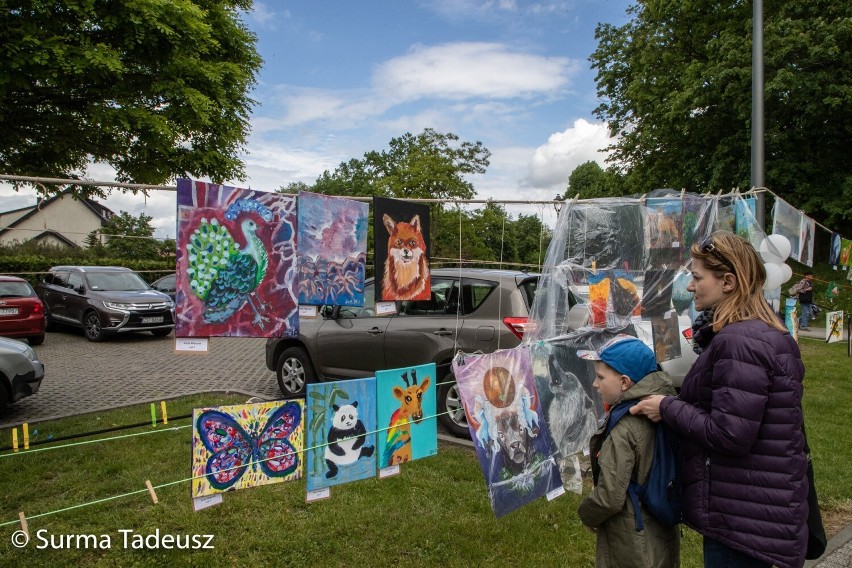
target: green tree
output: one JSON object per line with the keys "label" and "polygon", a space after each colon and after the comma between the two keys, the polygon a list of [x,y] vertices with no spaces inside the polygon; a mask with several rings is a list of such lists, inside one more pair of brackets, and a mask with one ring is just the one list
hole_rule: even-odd
{"label": "green tree", "polygon": [[96,257],[103,257],[106,253],[106,248],[102,242],[99,232],[95,230],[89,232],[84,241],[87,250]]}
{"label": "green tree", "polygon": [[313,187],[302,181],[295,182],[291,182],[281,187],[275,192],[285,194],[297,194],[301,191],[314,191]]}
{"label": "green tree", "polygon": [[325,194],[363,196],[382,196],[402,198],[470,199],[476,194],[472,183],[465,176],[484,173],[489,163],[490,153],[481,142],[459,142],[459,137],[451,133],[442,133],[428,128],[416,136],[409,133],[390,141],[388,150],[367,152],[362,159],[354,159],[342,163],[332,172],[325,171],[317,180],[313,190]]}
{"label": "green tree", "polygon": [[[732,0],[680,2],[668,0],[640,0],[627,11],[633,19],[621,27],[603,23],[595,29],[599,45],[590,59],[597,72],[598,93],[604,100],[595,112],[615,137],[613,161],[627,176],[625,182],[631,194],[663,187],[686,188],[697,192],[750,186],[751,47],[752,3]],[[772,0],[764,8],[766,182],[768,187],[796,206],[837,229],[852,221],[852,176],[847,165],[852,134],[852,59],[848,55],[852,45],[852,3],[829,0]]]}
{"label": "green tree", "polygon": [[144,259],[155,259],[160,258],[162,246],[153,236],[154,230],[150,223],[153,218],[142,212],[138,217],[134,217],[126,211],[123,211],[111,218],[106,226],[101,229],[101,234],[109,236],[105,246],[107,253],[111,256],[121,258]]}
{"label": "green tree", "polygon": [[576,167],[569,176],[569,184],[563,197],[556,196],[560,199],[572,199],[579,194],[579,199],[584,199],[619,196],[621,189],[617,174],[612,171],[604,170],[596,161],[589,161]]}
{"label": "green tree", "polygon": [[[120,180],[156,184],[178,176],[210,177],[218,181],[244,177],[244,164],[238,157],[249,130],[248,117],[254,102],[248,95],[262,62],[255,46],[257,40],[240,19],[238,11],[251,9],[252,0],[176,0],[152,2],[147,0],[27,0],[3,0],[0,31],[0,170],[10,174],[67,177],[85,170],[90,161],[106,163],[114,167]],[[100,193],[97,189],[82,188],[86,194]]]}

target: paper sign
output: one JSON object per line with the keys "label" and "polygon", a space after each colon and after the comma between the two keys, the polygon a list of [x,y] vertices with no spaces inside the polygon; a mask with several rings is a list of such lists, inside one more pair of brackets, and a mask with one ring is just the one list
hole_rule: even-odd
{"label": "paper sign", "polygon": [[321,488],[307,491],[306,496],[306,502],[311,502],[319,500],[326,499],[330,497],[330,487],[323,487]]}
{"label": "paper sign", "polygon": [[193,508],[195,512],[223,503],[223,493],[216,493],[210,495],[193,498]]}
{"label": "paper sign", "polygon": [[547,501],[552,501],[552,500],[561,496],[565,494],[565,490],[564,486],[560,485],[560,486],[555,488],[546,494]]}
{"label": "paper sign", "polygon": [[380,316],[385,315],[396,314],[396,301],[390,301],[388,302],[376,302],[376,314]]}
{"label": "paper sign", "polygon": [[175,351],[180,352],[193,352],[204,353],[208,352],[209,338],[188,338],[175,338]]}
{"label": "paper sign", "polygon": [[313,305],[299,305],[299,317],[302,318],[308,318],[308,319],[317,317],[317,306]]}
{"label": "paper sign", "polygon": [[401,470],[399,465],[390,466],[383,468],[379,469],[379,478],[384,478],[389,476],[398,475]]}

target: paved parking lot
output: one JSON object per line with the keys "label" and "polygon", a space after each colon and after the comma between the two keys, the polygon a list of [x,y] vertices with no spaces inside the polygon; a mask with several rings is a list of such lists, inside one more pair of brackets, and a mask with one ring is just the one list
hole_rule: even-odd
{"label": "paved parking lot", "polygon": [[125,334],[101,343],[90,343],[80,332],[71,328],[49,333],[43,345],[34,348],[47,370],[39,392],[12,405],[0,419],[0,428],[139,403],[157,401],[200,392],[235,392],[267,399],[275,399],[281,396],[274,373],[266,369],[264,361],[265,339],[233,338],[211,338],[207,354],[177,354],[174,350],[174,337],[156,338],[149,333]]}

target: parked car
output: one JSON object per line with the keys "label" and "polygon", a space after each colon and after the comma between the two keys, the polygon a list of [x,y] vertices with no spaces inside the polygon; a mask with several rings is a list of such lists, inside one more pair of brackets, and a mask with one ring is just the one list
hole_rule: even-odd
{"label": "parked car", "polygon": [[[397,315],[377,317],[374,312],[375,291],[373,279],[366,281],[363,308],[322,306],[316,319],[301,318],[299,338],[272,338],[267,341],[265,354],[266,366],[276,374],[280,389],[285,397],[303,396],[306,384],[318,381],[372,376],[376,370],[402,367],[432,362],[437,363],[437,401],[439,420],[446,429],[457,436],[469,436],[465,415],[450,366],[455,351],[488,352],[519,346],[528,322],[528,315],[538,284],[539,275],[513,271],[482,269],[433,269],[431,282],[432,296],[430,300],[397,302]],[[681,357],[664,362],[662,366],[671,376],[676,387],[680,385],[695,356],[690,347],[691,323],[688,317],[680,316],[679,321]],[[652,340],[651,323],[647,321],[636,325],[636,332],[646,341]],[[584,325],[589,311],[580,303],[572,323],[577,327]],[[568,302],[573,305],[578,301],[572,296]]]}
{"label": "parked car", "polygon": [[44,376],[44,366],[37,357],[33,349],[21,341],[0,337],[0,413],[2,413],[10,403],[15,402],[38,391]]}
{"label": "parked car", "polygon": [[157,280],[152,283],[151,287],[156,290],[166,294],[171,298],[174,303],[176,295],[176,274],[172,273]]}
{"label": "parked car", "polygon": [[266,366],[276,372],[281,392],[288,397],[304,395],[306,384],[322,379],[356,378],[372,376],[376,370],[402,367],[433,362],[437,364],[437,389],[439,421],[456,435],[467,435],[467,426],[456,385],[449,365],[457,350],[468,352],[480,351],[487,352],[517,346],[521,340],[539,276],[520,272],[480,269],[433,269],[431,273],[431,300],[397,302],[397,315],[377,317],[374,312],[375,290],[372,278],[365,283],[364,308],[323,306],[316,319],[301,318],[299,338],[272,338],[266,344]]}
{"label": "parked car", "polygon": [[12,276],[0,276],[0,336],[15,338],[24,338],[32,345],[39,345],[44,342],[45,336],[46,321],[44,304],[38,297],[31,285],[24,279]]}
{"label": "parked car", "polygon": [[175,326],[174,301],[167,295],[153,289],[137,274],[128,268],[92,266],[59,266],[51,268],[36,288],[37,293],[46,305],[48,327],[60,323],[81,327],[89,341],[100,341],[111,335],[128,332],[149,331],[154,335],[160,337],[168,335]]}

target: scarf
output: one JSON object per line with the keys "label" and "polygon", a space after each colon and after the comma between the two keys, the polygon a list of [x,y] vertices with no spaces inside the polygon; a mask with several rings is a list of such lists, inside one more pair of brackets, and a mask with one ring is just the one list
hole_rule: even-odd
{"label": "scarf", "polygon": [[711,307],[701,312],[695,319],[692,326],[692,334],[693,342],[692,349],[696,354],[700,354],[710,343],[716,333],[712,328],[714,316],[714,308]]}

